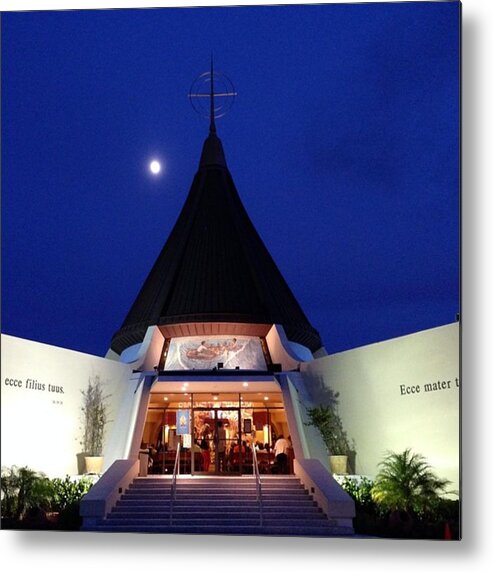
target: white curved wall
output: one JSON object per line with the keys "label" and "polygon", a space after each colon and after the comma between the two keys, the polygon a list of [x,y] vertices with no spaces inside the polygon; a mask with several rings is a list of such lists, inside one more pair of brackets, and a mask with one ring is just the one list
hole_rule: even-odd
{"label": "white curved wall", "polygon": [[358,473],[373,476],[378,472],[378,465],[387,450],[400,452],[409,447],[425,456],[440,477],[450,479],[453,489],[459,489],[459,383],[459,323],[447,325],[328,356],[302,365],[305,382],[316,404],[324,401],[324,388],[328,387],[339,394],[339,408],[344,425],[349,435],[356,443],[356,468]]}
{"label": "white curved wall", "polygon": [[271,328],[266,336],[266,340],[271,358],[273,363],[281,364],[283,371],[297,370],[302,360],[291,347],[286,335],[283,327],[278,324],[274,324]]}
{"label": "white curved wall", "polygon": [[[106,445],[103,452],[107,464],[123,453],[123,444],[110,436],[116,419],[120,419],[122,413],[128,406],[128,399],[132,400],[136,381],[130,382],[131,366],[103,358],[6,335],[2,335],[1,358],[1,449],[2,465],[27,466],[35,470],[44,472],[49,476],[77,475],[76,455],[80,452],[80,410],[82,403],[81,391],[85,389],[90,377],[99,376],[105,386],[105,391],[109,396],[107,402],[109,409],[108,416],[111,421],[108,425]],[[50,390],[57,387],[59,392]]]}

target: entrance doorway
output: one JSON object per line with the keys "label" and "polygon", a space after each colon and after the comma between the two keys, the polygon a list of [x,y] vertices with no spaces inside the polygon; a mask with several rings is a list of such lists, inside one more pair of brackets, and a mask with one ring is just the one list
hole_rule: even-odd
{"label": "entrance doorway", "polygon": [[200,456],[195,456],[192,472],[198,474],[234,475],[249,472],[248,462],[251,468],[252,461],[247,454],[248,447],[247,442],[243,437],[241,422],[241,408],[216,408],[210,409],[198,407],[193,410],[193,421],[196,434],[196,442],[200,448]]}

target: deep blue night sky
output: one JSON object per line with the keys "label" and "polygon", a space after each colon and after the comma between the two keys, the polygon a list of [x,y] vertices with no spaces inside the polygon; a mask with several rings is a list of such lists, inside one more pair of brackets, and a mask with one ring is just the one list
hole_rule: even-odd
{"label": "deep blue night sky", "polygon": [[[103,356],[169,234],[188,193],[207,132],[207,121],[194,114],[186,95],[194,78],[207,69],[213,50],[217,69],[230,76],[239,94],[229,115],[217,123],[234,181],[256,228],[330,353],[453,322],[459,309],[459,7],[457,2],[225,8],[214,8],[2,13],[2,329],[4,333]],[[165,173],[157,178],[150,176],[147,163],[156,156],[166,163]]]}

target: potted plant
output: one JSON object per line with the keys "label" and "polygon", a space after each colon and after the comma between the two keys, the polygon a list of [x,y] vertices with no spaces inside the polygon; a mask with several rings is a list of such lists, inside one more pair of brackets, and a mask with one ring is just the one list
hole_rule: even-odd
{"label": "potted plant", "polygon": [[348,438],[337,410],[337,405],[336,403],[329,405],[319,405],[315,407],[306,409],[310,420],[306,425],[317,427],[319,431],[329,454],[329,462],[332,473],[337,474],[348,474],[348,457],[353,454],[354,444],[350,445]]}
{"label": "potted plant", "polygon": [[99,376],[89,379],[86,389],[81,391],[83,398],[83,404],[81,408],[82,414],[82,439],[80,443],[83,449],[85,460],[85,472],[89,474],[100,474],[102,471],[103,459],[102,455],[105,432],[105,428],[108,421],[107,406],[106,401],[110,395],[104,395],[104,388]]}

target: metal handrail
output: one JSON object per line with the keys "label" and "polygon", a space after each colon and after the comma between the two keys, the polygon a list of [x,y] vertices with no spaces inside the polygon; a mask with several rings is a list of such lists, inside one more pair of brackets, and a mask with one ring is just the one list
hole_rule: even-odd
{"label": "metal handrail", "polygon": [[170,525],[172,524],[173,506],[174,501],[176,497],[176,478],[179,473],[179,469],[180,465],[179,466],[180,454],[180,443],[178,442],[173,472],[172,479],[170,495],[170,504],[169,517]]}
{"label": "metal handrail", "polygon": [[260,526],[263,526],[263,516],[262,493],[260,475],[255,447],[256,446],[252,443],[253,460],[253,464],[254,472],[256,480],[256,489],[257,501],[259,508]]}

